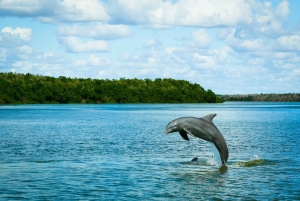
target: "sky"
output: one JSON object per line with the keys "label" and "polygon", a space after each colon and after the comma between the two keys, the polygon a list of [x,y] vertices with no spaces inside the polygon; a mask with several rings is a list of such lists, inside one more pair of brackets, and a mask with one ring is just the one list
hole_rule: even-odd
{"label": "sky", "polygon": [[169,78],[184,80],[199,84],[206,89],[210,89],[217,94],[289,93],[300,93],[300,0],[232,0],[228,1],[220,0],[50,0],[0,0],[0,72],[28,73],[55,77],[64,76],[74,78],[111,79],[130,78],[146,79]]}

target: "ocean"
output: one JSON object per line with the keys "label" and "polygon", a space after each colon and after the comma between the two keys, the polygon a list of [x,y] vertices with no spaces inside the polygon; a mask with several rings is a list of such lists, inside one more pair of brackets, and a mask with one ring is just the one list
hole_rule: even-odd
{"label": "ocean", "polygon": [[[300,103],[230,102],[219,104],[118,104],[14,105],[0,105],[0,200],[300,200]],[[185,141],[178,133],[164,134],[167,124],[173,119],[186,116],[201,117],[211,113],[217,114],[213,121],[226,140],[229,151],[227,166],[222,168],[217,149],[210,143],[190,136],[190,141]],[[193,157],[198,157],[198,162],[190,162]]]}

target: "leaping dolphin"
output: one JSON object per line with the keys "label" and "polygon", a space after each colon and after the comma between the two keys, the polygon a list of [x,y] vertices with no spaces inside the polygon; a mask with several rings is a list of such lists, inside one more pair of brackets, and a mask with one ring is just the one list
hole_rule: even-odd
{"label": "leaping dolphin", "polygon": [[[214,144],[218,150],[222,163],[222,165],[226,165],[226,163],[228,159],[228,150],[227,145],[223,136],[218,129],[213,123],[212,121],[216,114],[209,114],[201,118],[191,117],[183,117],[175,119],[169,123],[168,124],[166,128],[165,134],[168,134],[174,132],[179,132],[183,139],[188,140],[189,140],[187,133],[194,137],[203,139]],[[197,160],[195,157],[193,160]]]}

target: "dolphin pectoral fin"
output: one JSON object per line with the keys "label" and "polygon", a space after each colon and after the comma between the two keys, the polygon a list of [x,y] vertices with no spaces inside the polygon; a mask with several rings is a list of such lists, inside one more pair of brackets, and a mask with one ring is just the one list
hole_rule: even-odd
{"label": "dolphin pectoral fin", "polygon": [[184,127],[184,131],[189,134],[193,136],[194,137],[196,137],[191,131],[185,128]]}
{"label": "dolphin pectoral fin", "polygon": [[183,139],[188,140],[189,140],[188,135],[187,137],[187,132],[183,130],[179,131],[180,134]]}

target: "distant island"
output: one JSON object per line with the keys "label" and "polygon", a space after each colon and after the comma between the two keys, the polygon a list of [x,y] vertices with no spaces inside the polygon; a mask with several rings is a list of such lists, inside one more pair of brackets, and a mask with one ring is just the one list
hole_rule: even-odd
{"label": "distant island", "polygon": [[300,93],[293,93],[279,94],[275,94],[271,93],[273,94],[257,94],[239,95],[219,95],[217,96],[225,101],[248,101],[267,102],[300,102]]}
{"label": "distant island", "polygon": [[72,78],[61,76],[57,78],[49,76],[34,75],[27,73],[28,74],[10,73],[0,73],[0,104],[34,104],[75,103],[162,103],[220,103],[225,102],[220,98],[210,89],[206,90],[198,84],[189,82],[184,80],[164,79],[158,78],[154,80],[148,79],[128,79],[122,78],[118,80],[81,78]]}

